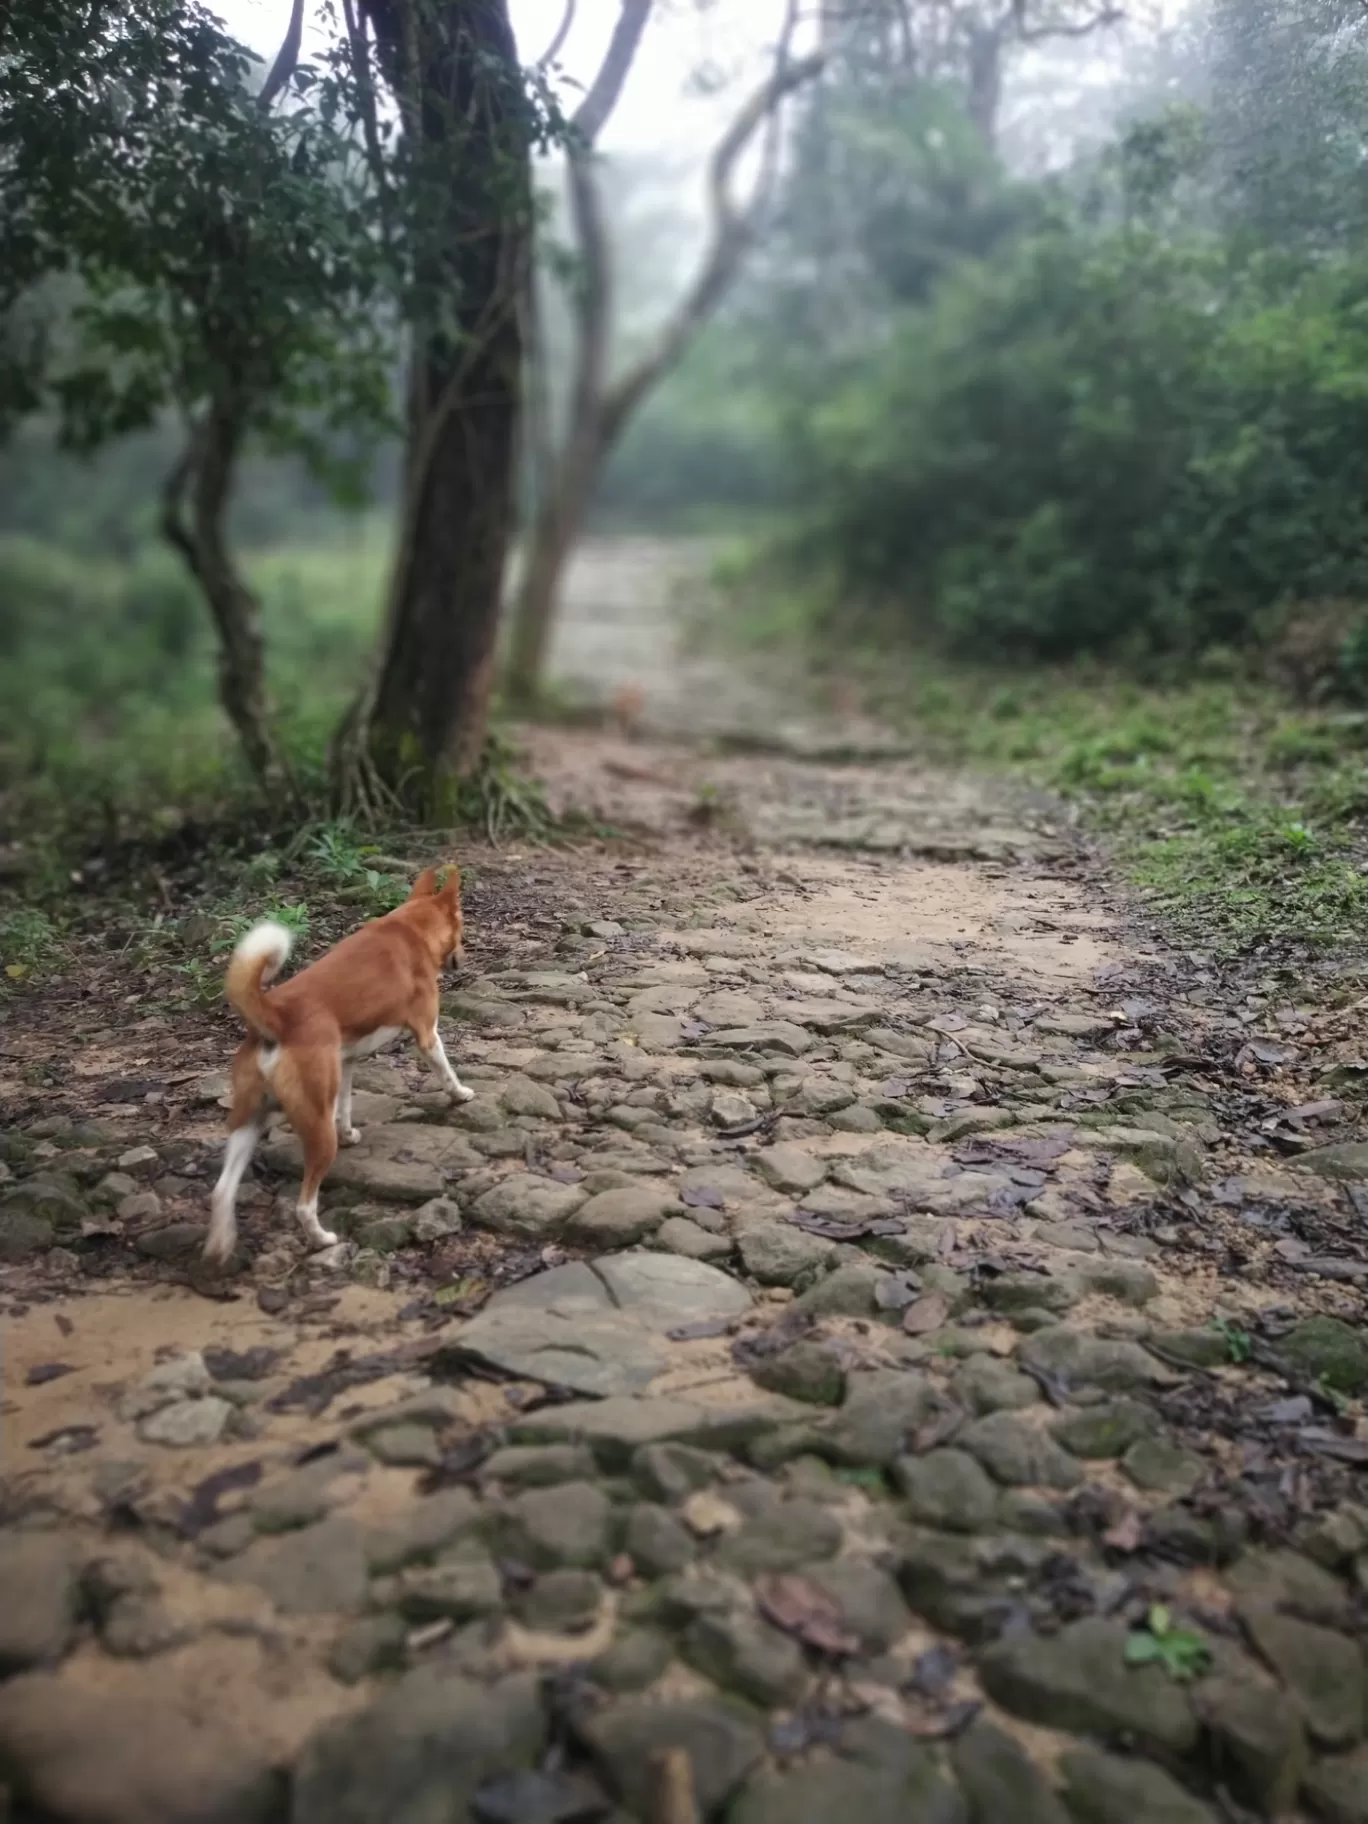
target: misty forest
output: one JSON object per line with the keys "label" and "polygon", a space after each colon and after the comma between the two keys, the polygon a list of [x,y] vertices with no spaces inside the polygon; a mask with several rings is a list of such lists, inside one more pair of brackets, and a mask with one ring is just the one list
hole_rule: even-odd
{"label": "misty forest", "polygon": [[[0,1631],[0,1815],[50,1824],[879,1824],[1368,1824],[1368,1129],[1368,0],[0,0]],[[339,1150],[302,1236],[293,1216],[302,1140],[269,1096],[223,1259],[203,1252],[243,1021],[223,997],[229,957],[261,919],[283,927],[301,969],[451,862],[461,866],[466,948],[441,981],[441,1023],[467,1102],[389,1024],[318,1116]]]}

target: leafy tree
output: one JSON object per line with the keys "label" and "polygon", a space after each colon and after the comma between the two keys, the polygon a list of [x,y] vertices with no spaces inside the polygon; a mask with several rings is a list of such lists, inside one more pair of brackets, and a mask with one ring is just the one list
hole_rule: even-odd
{"label": "leafy tree", "polygon": [[[249,435],[300,453],[326,471],[337,431],[375,428],[388,414],[388,351],[379,312],[369,170],[357,154],[340,89],[297,63],[304,5],[296,0],[281,55],[254,94],[252,59],[196,0],[11,0],[0,41],[0,304],[12,329],[0,375],[0,411],[9,419],[52,403],[67,444],[86,451],[173,410],[187,425],[186,448],[167,483],[163,524],[207,599],[219,638],[221,699],[254,773],[277,782],[283,767],[268,717],[258,603],[236,568],[225,528],[236,465]],[[49,334],[33,308],[34,297],[59,286],[70,303]]]}

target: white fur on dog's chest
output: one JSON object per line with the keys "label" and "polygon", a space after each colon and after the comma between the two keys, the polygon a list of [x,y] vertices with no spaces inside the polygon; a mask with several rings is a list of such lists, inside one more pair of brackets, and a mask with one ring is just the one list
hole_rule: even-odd
{"label": "white fur on dog's chest", "polygon": [[349,1062],[371,1056],[395,1039],[405,1029],[395,1026],[386,1026],[377,1029],[369,1035],[342,1046],[342,1060]]}

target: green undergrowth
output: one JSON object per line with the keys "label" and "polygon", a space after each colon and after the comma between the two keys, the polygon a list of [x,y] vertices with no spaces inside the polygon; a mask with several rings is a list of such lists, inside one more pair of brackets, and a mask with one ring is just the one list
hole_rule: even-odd
{"label": "green undergrowth", "polygon": [[869,704],[942,760],[1004,770],[1075,804],[1086,827],[1106,834],[1125,873],[1178,932],[1195,943],[1226,953],[1292,943],[1323,950],[1362,948],[1368,935],[1368,714],[1354,710],[1297,708],[1268,686],[1229,679],[1180,678],[1144,683],[1097,670],[986,672],[928,662],[890,670],[886,657],[864,669]]}
{"label": "green undergrowth", "polygon": [[1120,867],[1178,940],[1223,956],[1299,946],[1356,968],[1358,952],[1368,956],[1368,711],[1335,703],[1306,707],[1253,675],[1254,663],[1226,653],[1142,677],[1096,664],[1065,666],[977,666],[853,636],[841,649],[815,639],[810,603],[801,592],[767,585],[755,543],[736,546],[714,572],[719,594],[712,613],[693,629],[699,642],[723,642],[772,667],[784,653],[809,655],[815,709],[830,713],[836,704],[830,685],[855,686],[865,709],[903,734],[929,761],[1005,774],[1066,800],[1085,828],[1105,836]]}

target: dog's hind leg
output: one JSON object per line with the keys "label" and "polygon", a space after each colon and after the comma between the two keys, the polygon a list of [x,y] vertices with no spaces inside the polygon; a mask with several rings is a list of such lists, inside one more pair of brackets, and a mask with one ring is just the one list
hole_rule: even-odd
{"label": "dog's hind leg", "polygon": [[339,1145],[345,1147],[353,1146],[359,1142],[360,1134],[352,1120],[353,1061],[344,1057],[341,1064],[341,1076],[336,1108],[336,1129]]}
{"label": "dog's hind leg", "polygon": [[296,1059],[283,1060],[273,1079],[273,1087],[301,1144],[305,1165],[296,1214],[308,1244],[317,1250],[335,1245],[339,1237],[322,1227],[318,1215],[319,1186],[335,1160],[338,1149],[337,1120],[340,1086],[339,1062],[336,1051],[310,1054],[304,1069]]}
{"label": "dog's hind leg", "polygon": [[235,1212],[236,1195],[264,1129],[268,1094],[256,1055],[258,1042],[250,1040],[241,1048],[233,1066],[233,1103],[222,1169],[212,1195],[210,1224],[203,1257],[218,1264],[226,1263],[233,1253],[237,1236]]}

